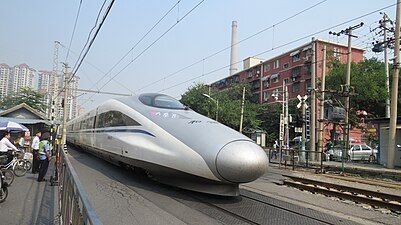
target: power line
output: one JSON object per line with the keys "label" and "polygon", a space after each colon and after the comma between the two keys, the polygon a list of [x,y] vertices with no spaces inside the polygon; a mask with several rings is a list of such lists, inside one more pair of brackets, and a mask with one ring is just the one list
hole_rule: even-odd
{"label": "power line", "polygon": [[65,61],[67,62],[67,61],[69,54],[69,50],[71,47],[71,46],[75,32],[77,23],[79,16],[82,3],[82,0],[80,0],[80,1],[77,13],[74,24],[72,33],[69,44],[68,50],[67,52]]}
{"label": "power line", "polygon": [[[373,14],[391,7],[395,6],[397,3],[395,3],[379,9],[373,11],[354,18],[341,23],[318,31],[296,39],[281,45],[272,48],[254,55],[254,57],[267,53],[276,49],[281,48],[286,46],[314,36],[320,33],[326,32],[330,30],[335,28],[360,19],[369,15]],[[226,65],[208,72],[190,79],[184,81],[166,88],[160,90],[159,92],[162,91],[168,90],[170,89],[181,85],[197,79],[216,72],[229,67],[232,64],[227,64],[229,65]],[[233,64],[241,63],[240,62],[242,61],[238,61]]]}
{"label": "power line", "polygon": [[155,40],[148,46],[139,54],[133,59],[124,67],[116,74],[103,85],[100,89],[101,89],[106,86],[109,82],[117,76],[123,71],[131,64],[135,61],[149,49],[156,43],[164,36],[170,31],[180,22],[185,18],[193,11],[205,1],[206,0],[202,0],[190,10],[182,17],[175,22],[172,26],[163,33]]}
{"label": "power line", "polygon": [[[90,41],[88,46],[86,49],[86,50],[76,67],[75,70],[72,75],[68,82],[69,83],[73,78],[76,74],[83,61],[91,48],[96,38],[110,11],[115,1],[116,0],[112,0],[110,4],[106,10],[106,11],[99,25],[94,34],[94,35]],[[103,9],[103,6],[102,7]]]}
{"label": "power line", "polygon": [[[101,13],[102,12],[106,2],[108,1],[106,0],[104,0],[102,6],[101,4],[101,8],[100,8],[95,21],[94,25],[91,29],[89,33],[86,41],[80,53],[79,54],[78,59],[80,59],[83,52],[86,48],[90,40],[91,35],[94,30],[98,25],[98,21]],[[72,70],[73,71],[74,71],[76,66],[77,66],[78,60],[75,63],[75,64]],[[71,47],[70,45],[69,47]]]}
{"label": "power line", "polygon": [[176,71],[160,79],[150,83],[136,90],[135,92],[142,90],[168,78],[170,78],[179,73],[200,63],[207,59],[208,59],[215,56],[216,55],[229,49],[232,47],[237,45],[252,38],[285,22],[307,11],[316,7],[321,4],[322,4],[328,0],[323,0],[296,13],[284,19],[257,32],[233,44],[215,52],[207,56],[202,59],[195,62]]}
{"label": "power line", "polygon": [[[182,1],[180,0],[179,0],[153,25],[131,48],[126,54],[122,57],[105,73],[104,74],[94,85],[96,85],[104,79],[107,75],[111,73],[112,70],[122,62],[139,44],[147,37],[149,33],[151,33],[158,24],[164,20],[167,15],[171,13],[171,11]],[[93,87],[92,85],[91,90]],[[132,90],[129,91],[132,92]]]}
{"label": "power line", "polygon": [[[89,65],[93,68],[99,72],[104,75],[105,74],[107,74],[103,71],[97,66],[87,60],[84,60],[85,63]],[[125,85],[119,81],[115,79],[112,80],[117,83],[119,85],[124,88],[128,91],[132,93],[133,93],[131,89],[130,89]],[[78,55],[77,53],[70,49],[69,51],[75,55],[79,56]],[[68,48],[60,42],[59,41],[60,46],[61,46],[66,49]],[[97,86],[93,86],[89,89],[91,89],[95,87],[97,90],[98,88]],[[95,83],[93,82],[91,81],[91,83]]]}
{"label": "power line", "polygon": [[[63,88],[58,94],[58,95],[63,91],[67,88],[66,87],[71,81],[75,76],[78,70],[93,44],[99,32],[111,9],[115,1],[116,0],[112,0],[107,9],[94,35],[89,43],[89,45],[86,49],[86,50],[81,59],[78,59],[77,62],[79,61],[78,65],[76,62],[77,67],[76,67],[75,71],[73,71],[72,75],[68,81],[67,81],[65,86]],[[102,7],[100,11],[102,10],[103,6]]]}
{"label": "power line", "polygon": [[[170,31],[179,23],[184,19],[198,7],[206,0],[202,0],[199,2],[190,10],[183,16],[181,18],[177,19],[176,23],[175,23],[162,34],[155,40],[149,45],[133,59],[116,74],[107,81],[99,90],[99,91],[103,88],[112,80],[117,76],[131,64],[135,61],[143,54],[149,49],[164,36]],[[169,10],[167,14],[173,9],[173,8]],[[86,103],[85,101],[82,105]],[[162,17],[162,18],[163,19],[165,16]],[[178,1],[177,4],[179,3]],[[109,73],[111,70],[108,72]]]}

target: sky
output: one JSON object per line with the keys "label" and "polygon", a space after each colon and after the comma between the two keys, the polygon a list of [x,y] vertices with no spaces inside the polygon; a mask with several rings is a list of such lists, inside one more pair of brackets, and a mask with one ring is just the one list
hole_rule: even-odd
{"label": "sky", "polygon": [[[231,23],[234,19],[238,24],[238,37],[239,41],[273,25],[275,26],[237,45],[238,61],[255,55],[259,58],[268,59],[310,41],[313,33],[341,24],[331,31],[339,31],[364,21],[364,26],[353,33],[358,36],[352,43],[361,48],[366,49],[366,57],[375,57],[382,58],[382,56],[371,52],[371,42],[381,38],[373,30],[382,16],[379,12],[345,23],[350,20],[388,6],[394,5],[381,11],[388,14],[391,19],[395,20],[395,0],[284,0],[278,1],[256,0],[205,0],[184,18],[182,18],[202,0],[116,0],[94,43],[77,74],[80,78],[79,87],[83,89],[89,89],[128,94],[150,92],[161,92],[177,98],[196,83],[210,83],[228,76],[228,68],[230,57],[230,49],[223,51],[211,57],[207,57],[229,46],[231,41]],[[11,66],[24,63],[37,70],[53,70],[54,41],[59,41],[64,47],[59,48],[59,67],[61,71],[61,62],[67,62],[72,68],[95,23],[96,17],[103,1],[83,0],[68,58],[66,57],[80,0],[38,0],[34,1],[18,0],[0,0],[0,63],[5,63]],[[78,97],[78,104],[85,109],[90,109],[104,101],[115,96],[86,93]],[[109,73],[105,75],[141,38],[177,1],[179,3],[127,57]],[[346,37],[329,35],[328,30],[314,35],[315,38],[346,44]],[[136,57],[165,32],[176,23],[176,25],[143,54]],[[280,24],[275,24],[316,4],[318,5]],[[170,75],[196,62],[198,63],[172,76]],[[127,66],[122,72],[117,74],[124,66]],[[242,70],[242,62],[237,66]],[[135,60],[127,67],[131,59]],[[111,1],[107,0],[106,5]]]}

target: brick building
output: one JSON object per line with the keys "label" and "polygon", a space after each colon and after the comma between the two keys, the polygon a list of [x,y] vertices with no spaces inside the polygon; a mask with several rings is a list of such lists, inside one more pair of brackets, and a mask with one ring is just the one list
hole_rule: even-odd
{"label": "brick building", "polygon": [[[228,87],[232,84],[239,83],[250,83],[253,92],[258,95],[261,103],[272,103],[276,100],[270,96],[276,91],[282,90],[282,86],[285,81],[288,85],[289,99],[295,99],[297,95],[307,95],[307,90],[311,85],[311,67],[312,57],[315,57],[316,67],[316,77],[321,79],[322,73],[323,46],[326,45],[327,51],[327,62],[337,59],[342,63],[346,63],[347,54],[347,46],[322,40],[315,40],[315,43],[309,42],[294,49],[267,60],[258,59],[253,57],[250,57],[244,60],[244,66],[243,70],[233,75],[212,83],[212,86],[222,90]],[[363,56],[364,50],[353,46],[352,51],[352,62],[359,62],[364,60]],[[312,53],[312,44],[315,44],[316,54]]]}
{"label": "brick building", "polygon": [[[326,46],[326,51],[327,65],[336,59],[342,63],[346,63],[348,49],[345,45],[317,39],[315,41],[306,43],[298,47],[267,60],[250,57],[243,61],[243,70],[233,75],[212,83],[211,86],[222,90],[229,87],[234,84],[239,83],[249,83],[254,94],[258,96],[260,103],[273,103],[277,100],[271,95],[282,90],[283,84],[287,84],[289,100],[296,99],[298,95],[308,95],[308,90],[311,86],[311,75],[312,57],[315,57],[316,86],[319,90],[318,81],[322,76],[323,46]],[[360,62],[364,60],[364,50],[356,47],[352,47],[352,62]],[[351,130],[350,135],[352,140],[361,140],[361,131]],[[332,128],[331,125],[325,127],[325,135],[327,140],[329,136],[329,132]],[[315,55],[312,51],[313,43],[315,46]],[[342,133],[341,129],[336,133]],[[326,68],[327,75],[329,68]]]}

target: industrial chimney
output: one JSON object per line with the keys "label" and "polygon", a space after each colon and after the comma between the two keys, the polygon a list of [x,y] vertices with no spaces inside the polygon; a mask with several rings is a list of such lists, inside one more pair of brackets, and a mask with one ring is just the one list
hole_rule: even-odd
{"label": "industrial chimney", "polygon": [[230,76],[234,75],[237,71],[237,63],[236,65],[237,59],[237,45],[236,47],[237,39],[237,21],[232,21],[232,28],[231,45],[231,53],[230,66],[229,73],[230,71]]}

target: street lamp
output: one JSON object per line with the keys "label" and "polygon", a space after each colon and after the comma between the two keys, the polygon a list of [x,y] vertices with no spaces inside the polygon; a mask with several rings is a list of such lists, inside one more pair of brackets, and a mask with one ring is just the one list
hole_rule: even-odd
{"label": "street lamp", "polygon": [[219,104],[218,100],[217,100],[213,98],[207,94],[201,94],[204,96],[208,98],[214,102],[215,104],[216,102],[216,121],[218,121],[218,116]]}

